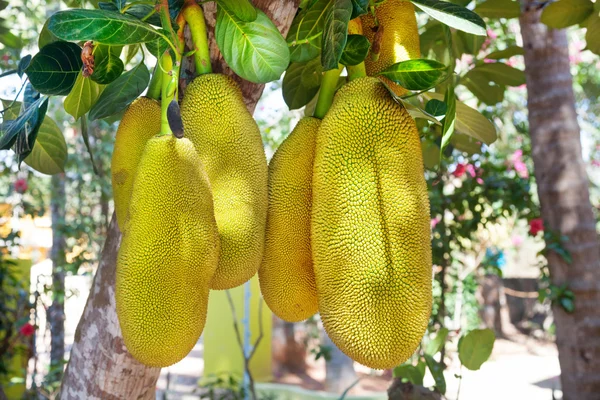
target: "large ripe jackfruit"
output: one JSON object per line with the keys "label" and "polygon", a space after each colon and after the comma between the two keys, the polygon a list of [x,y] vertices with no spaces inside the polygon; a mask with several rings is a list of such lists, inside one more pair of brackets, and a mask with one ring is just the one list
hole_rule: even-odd
{"label": "large ripe jackfruit", "polygon": [[161,131],[161,107],[157,101],[146,97],[139,97],[127,109],[117,130],[111,164],[112,184],[116,216],[119,227],[121,231],[125,230],[132,188],[136,169],[147,141]]}
{"label": "large ripe jackfruit", "polygon": [[317,118],[307,117],[299,121],[296,127],[279,147],[269,164],[269,204],[264,258],[259,273],[261,291],[268,306],[279,318],[291,322],[302,321],[315,314],[318,309],[316,290],[310,243],[310,217],[312,201],[312,175],[316,135],[321,121]]}
{"label": "large ripe jackfruit", "polygon": [[395,102],[382,83],[375,78],[367,77],[354,80],[340,89],[318,131],[314,168],[311,243],[321,317],[329,337],[344,353],[364,365],[378,369],[392,368],[408,359],[417,347],[427,327],[432,303],[432,273],[430,235],[430,212],[418,131],[414,121],[403,107]]}
{"label": "large ripe jackfruit", "polygon": [[181,113],[186,135],[194,144],[207,171],[213,190],[215,214],[221,242],[221,254],[218,267],[210,286],[211,289],[229,289],[240,285],[247,281],[258,271],[263,255],[268,196],[267,185],[267,163],[258,126],[245,106],[240,89],[230,77],[220,74],[206,74],[198,77],[188,86],[182,104]]}
{"label": "large ripe jackfruit", "polygon": [[214,217],[211,190],[206,173],[192,143],[186,139],[177,139],[170,135],[153,138],[148,141],[138,167],[132,192],[128,230],[124,235],[118,257],[116,279],[116,298],[117,312],[126,347],[137,360],[148,366],[165,367],[183,359],[196,343],[203,329],[206,317],[210,281],[218,264],[219,248],[218,233]]}
{"label": "large ripe jackfruit", "polygon": [[[379,58],[374,62],[371,57],[373,48],[365,60],[366,71],[369,76],[373,76],[394,64],[403,61],[420,58],[420,43],[414,6],[410,1],[400,0],[387,0],[375,8],[375,16],[370,12],[361,17],[364,35],[373,43],[377,32],[378,26],[384,28],[380,43]],[[394,92],[398,96],[406,94],[407,90],[385,77],[380,77]]]}

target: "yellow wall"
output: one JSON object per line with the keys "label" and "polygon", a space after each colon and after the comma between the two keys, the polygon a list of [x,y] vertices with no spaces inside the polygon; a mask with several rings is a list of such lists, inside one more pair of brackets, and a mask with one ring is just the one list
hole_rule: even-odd
{"label": "yellow wall", "polygon": [[[232,372],[240,379],[243,375],[243,360],[242,351],[238,343],[233,325],[233,315],[225,291],[218,291],[212,290],[210,296],[207,320],[204,331],[204,377],[216,374],[220,375],[224,372]],[[251,287],[250,310],[251,344],[254,344],[259,335],[259,325],[258,314],[260,301],[262,304],[262,315],[263,337],[250,363],[250,370],[255,381],[260,382],[270,381],[272,377],[271,366],[271,337],[272,315],[270,310],[261,298],[257,275],[250,281]],[[244,339],[242,319],[244,312],[244,285],[230,290],[234,304],[238,322],[241,338]]]}

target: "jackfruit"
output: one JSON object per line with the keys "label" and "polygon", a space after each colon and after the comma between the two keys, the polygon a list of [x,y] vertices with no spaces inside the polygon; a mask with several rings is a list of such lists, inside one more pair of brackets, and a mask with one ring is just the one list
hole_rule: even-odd
{"label": "jackfruit", "polygon": [[[370,12],[361,16],[361,20],[363,28],[363,33],[373,45],[378,26],[383,27],[383,33],[380,40],[379,57],[375,62],[372,58],[374,50],[372,46],[370,53],[365,60],[366,75],[373,76],[394,64],[403,61],[420,58],[420,43],[414,6],[410,1],[400,0],[387,0],[375,8],[375,16]],[[407,90],[385,77],[378,77],[399,96],[406,94]]]}
{"label": "jackfruit", "polygon": [[116,278],[116,307],[125,345],[130,353],[141,363],[155,367],[166,367],[184,358],[194,346],[202,332],[206,317],[210,282],[217,266],[219,254],[219,238],[213,211],[213,201],[208,177],[192,143],[186,139],[177,139],[170,135],[152,138],[148,141],[138,166],[131,197],[129,226],[124,235],[118,256]]}
{"label": "jackfruit", "polygon": [[117,130],[111,164],[112,184],[116,217],[121,232],[125,230],[131,194],[135,172],[146,143],[151,138],[159,133],[161,128],[161,107],[157,101],[146,97],[139,97],[127,109]]}
{"label": "jackfruit", "polygon": [[188,86],[182,103],[181,112],[186,137],[193,142],[207,171],[213,191],[215,215],[221,242],[221,253],[218,267],[210,286],[211,289],[229,289],[240,285],[249,280],[258,270],[263,256],[268,198],[267,181],[268,174],[266,159],[258,126],[245,106],[240,89],[230,77],[220,74],[206,74],[198,77]]}
{"label": "jackfruit", "polygon": [[340,89],[318,131],[313,176],[313,203],[311,227],[311,241],[320,313],[326,331],[334,343],[349,357],[371,368],[385,369],[397,366],[409,358],[417,347],[427,327],[432,303],[432,271],[430,237],[430,212],[418,131],[415,123],[403,106],[395,102],[383,84],[374,77],[357,78]]}
{"label": "jackfruit", "polygon": [[279,318],[289,322],[296,322],[304,320],[316,313],[318,309],[314,272],[310,244],[310,217],[312,201],[312,174],[316,136],[321,120],[311,117],[305,117],[299,121],[295,128],[279,147],[269,163],[269,203],[267,222],[265,253],[262,265],[258,272],[261,290],[266,303]]}

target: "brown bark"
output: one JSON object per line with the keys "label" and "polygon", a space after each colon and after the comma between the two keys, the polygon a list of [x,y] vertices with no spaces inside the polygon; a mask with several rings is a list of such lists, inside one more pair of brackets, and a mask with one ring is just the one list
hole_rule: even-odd
{"label": "brown bark", "polygon": [[[160,373],[160,369],[147,367],[137,362],[127,351],[123,343],[116,313],[114,292],[115,276],[115,264],[121,237],[114,215],[108,231],[106,242],[88,300],[77,329],[69,363],[62,384],[60,399],[88,399],[99,398],[108,400],[125,399],[154,399],[156,382]],[[300,0],[285,0],[274,2],[267,0],[254,0],[253,4],[264,11],[275,23],[284,36],[290,25]],[[220,56],[216,56],[213,31],[214,27],[214,3],[205,6],[211,41],[211,53],[214,71],[233,75]],[[248,108],[252,111],[262,92],[263,86],[238,79]]]}
{"label": "brown bark", "polygon": [[65,251],[66,253],[65,224],[66,205],[65,182],[65,174],[61,173],[52,176],[51,185],[52,246],[50,254],[52,262],[52,303],[48,310],[47,317],[50,326],[51,338],[51,346],[50,357],[51,365],[62,366],[64,359],[65,350],[64,337],[65,332],[64,328],[65,314],[64,306],[65,292],[65,273],[64,269],[66,264]]}
{"label": "brown bark", "polygon": [[595,220],[589,198],[588,180],[583,160],[569,63],[567,38],[564,30],[553,30],[540,23],[541,10],[538,3],[533,0],[522,0],[523,10],[520,20],[524,45],[528,96],[529,123],[535,172],[543,218],[547,229],[568,237],[564,245],[573,258],[569,265],[556,253],[550,252],[547,258],[553,285],[566,285],[575,293],[575,311],[569,314],[557,305],[552,306],[556,323],[556,338],[560,361],[563,396],[564,400],[578,400],[597,399],[600,392],[600,290],[600,247],[595,227]]}

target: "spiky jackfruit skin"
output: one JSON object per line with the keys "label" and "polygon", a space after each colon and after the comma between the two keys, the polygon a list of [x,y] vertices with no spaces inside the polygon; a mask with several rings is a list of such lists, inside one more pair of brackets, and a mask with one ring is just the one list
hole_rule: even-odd
{"label": "spiky jackfruit skin", "polygon": [[311,242],[320,314],[329,337],[349,357],[371,368],[386,369],[399,365],[411,356],[417,347],[427,327],[432,303],[432,273],[430,235],[430,212],[418,131],[414,121],[403,107],[395,102],[382,83],[375,78],[367,77],[354,80],[340,89],[318,132],[314,168]]}
{"label": "spiky jackfruit skin", "polygon": [[215,214],[221,242],[221,254],[218,267],[210,286],[211,289],[228,289],[241,285],[250,279],[259,269],[263,255],[268,197],[267,184],[267,163],[258,126],[245,106],[240,89],[230,77],[220,74],[206,74],[198,77],[188,86],[181,107],[181,113],[186,135],[194,144],[207,171],[213,190]]}
{"label": "spiky jackfruit skin", "polygon": [[124,231],[127,219],[132,188],[136,169],[147,141],[161,131],[161,107],[157,101],[146,97],[140,97],[129,106],[125,112],[117,130],[111,164],[112,185],[116,217],[120,230]]}
{"label": "spiky jackfruit skin", "polygon": [[[371,60],[372,50],[365,60],[365,67],[368,75],[373,76],[397,62],[420,58],[420,43],[414,6],[411,2],[403,0],[387,0],[375,8],[375,16],[370,12],[361,16],[361,20],[363,28],[363,35],[367,37],[370,43],[374,42],[377,23],[384,28],[380,44],[379,58],[375,61]],[[409,91],[385,77],[378,77],[392,89],[397,96],[402,96]]]}
{"label": "spiky jackfruit skin", "polygon": [[262,265],[258,272],[261,291],[268,306],[279,318],[289,322],[296,322],[304,320],[315,314],[318,310],[316,290],[310,243],[310,217],[312,201],[312,176],[316,135],[321,122],[318,118],[306,117],[299,121],[295,128],[279,147],[269,163],[269,203],[267,222],[265,253]]}
{"label": "spiky jackfruit skin", "polygon": [[130,203],[130,219],[118,254],[116,278],[116,298],[117,312],[125,344],[128,350],[137,360],[146,365],[156,367],[165,367],[179,361],[191,351],[202,332],[206,317],[210,282],[216,269],[219,255],[219,241],[210,186],[207,175],[192,143],[186,139],[177,139],[170,135],[152,138],[148,141],[138,166]]}

